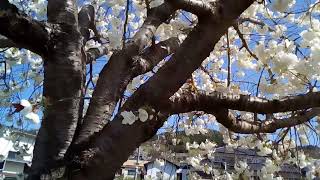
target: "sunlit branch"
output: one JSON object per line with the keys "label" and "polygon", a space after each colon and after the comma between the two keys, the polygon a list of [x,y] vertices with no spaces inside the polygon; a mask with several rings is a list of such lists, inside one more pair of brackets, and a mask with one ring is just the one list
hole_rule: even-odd
{"label": "sunlit branch", "polygon": [[277,130],[282,128],[293,127],[300,124],[307,122],[319,114],[320,114],[320,108],[314,108],[312,109],[307,111],[303,111],[298,114],[299,115],[288,117],[290,118],[276,119],[269,120],[263,121],[254,121],[239,119],[232,114],[229,110],[225,109],[221,109],[211,113],[216,117],[217,121],[233,132],[245,134],[260,133],[273,133]]}
{"label": "sunlit branch", "polygon": [[191,94],[193,93],[185,94],[181,95],[181,97],[174,97],[171,103],[171,107],[168,106],[168,104],[164,103],[164,110],[168,107],[168,111],[173,110],[173,113],[177,113],[193,111],[208,111],[221,108],[230,109],[255,113],[265,114],[283,112],[293,111],[307,109],[316,107],[320,107],[320,92],[312,92],[302,95],[291,96],[278,99],[271,100],[263,98],[247,95],[236,95],[227,93],[217,92],[207,94],[205,93]]}
{"label": "sunlit branch", "polygon": [[[222,0],[217,2],[222,6],[227,8],[216,12],[217,16],[199,21],[199,24],[191,31],[178,50],[172,55],[171,59],[162,66],[155,75],[150,78],[145,84],[141,85],[138,89],[126,102],[123,106],[122,110],[136,111],[139,108],[145,106],[156,109],[152,111],[157,112],[156,116],[168,113],[158,113],[157,110],[163,101],[168,101],[171,96],[182,86],[191,75],[201,64],[203,60],[209,56],[215,45],[231,25],[234,20],[238,18],[240,14],[252,4],[253,0]],[[119,114],[98,133],[92,136],[87,153],[92,160],[88,161],[83,169],[83,172],[79,172],[79,179],[96,178],[111,179],[114,178],[105,174],[106,171],[112,172],[118,169],[127,158],[130,153],[143,142],[156,132],[163,125],[163,120],[153,120],[153,118],[144,123],[138,122],[131,125],[126,125],[122,124],[122,118]],[[155,113],[151,113],[152,117],[155,117]],[[153,27],[148,29],[157,29]],[[91,173],[94,168],[94,173]]]}
{"label": "sunlit branch", "polygon": [[90,102],[87,112],[84,118],[83,124],[79,136],[76,141],[75,144],[86,141],[95,132],[100,131],[111,118],[108,114],[114,110],[119,99],[122,95],[126,87],[136,73],[134,69],[136,60],[135,57],[141,54],[145,47],[149,46],[156,31],[159,25],[167,20],[176,11],[173,7],[167,3],[165,3],[155,8],[151,9],[149,14],[142,26],[130,41],[125,46],[122,50],[115,53],[110,57],[110,59],[99,74],[99,78],[92,96],[95,97],[104,97],[104,99],[100,100],[93,98]]}
{"label": "sunlit branch", "polygon": [[214,6],[210,3],[205,1],[189,0],[165,0],[168,2],[172,4],[179,9],[181,9],[192,13],[198,16],[210,16],[214,14],[216,10]]}

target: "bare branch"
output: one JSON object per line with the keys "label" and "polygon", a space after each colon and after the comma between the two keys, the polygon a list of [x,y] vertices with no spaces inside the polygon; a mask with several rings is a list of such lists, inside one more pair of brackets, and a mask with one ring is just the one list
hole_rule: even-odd
{"label": "bare branch", "polygon": [[226,34],[227,44],[227,61],[228,59],[227,67],[228,71],[227,80],[227,87],[229,87],[231,82],[231,62],[230,47],[229,37],[229,33],[228,30]]}

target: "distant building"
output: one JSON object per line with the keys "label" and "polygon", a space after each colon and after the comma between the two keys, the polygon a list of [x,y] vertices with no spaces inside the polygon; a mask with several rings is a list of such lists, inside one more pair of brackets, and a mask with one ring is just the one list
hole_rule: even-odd
{"label": "distant building", "polygon": [[148,163],[150,161],[141,160],[140,159],[138,163],[137,160],[131,159],[129,159],[123,164],[121,168],[121,172],[117,174],[121,174],[124,178],[134,178],[136,173],[137,173],[137,177],[141,177],[144,176],[144,164]]}
{"label": "distant building", "polygon": [[0,177],[6,180],[20,180],[24,179],[24,175],[25,171],[31,165],[32,155],[35,139],[36,135],[34,134],[19,131],[19,130],[10,129],[10,136],[13,140],[8,140],[7,138],[3,137],[0,138]]}
{"label": "distant building", "polygon": [[187,180],[188,169],[184,168],[183,166],[181,167],[170,161],[162,159],[159,160],[162,162],[162,163],[157,162],[158,160],[153,160],[145,164],[145,171],[146,173],[144,177],[145,179],[160,180]]}
{"label": "distant building", "polygon": [[[258,173],[262,168],[263,167],[267,157],[265,156],[259,156],[256,151],[252,149],[240,148],[234,148],[220,147],[216,149],[214,154],[212,158],[208,159],[204,159],[201,163],[204,164],[206,163],[211,165],[214,169],[221,170],[221,172],[226,170],[226,171],[230,173],[235,172],[235,168],[234,167],[236,162],[238,161],[242,161],[247,162],[248,165],[250,169],[253,173],[252,179],[259,179],[258,177]],[[287,164],[285,164],[280,167],[281,168],[279,172],[277,172],[277,174],[285,179],[292,180],[297,180],[301,179],[301,172],[298,166]]]}

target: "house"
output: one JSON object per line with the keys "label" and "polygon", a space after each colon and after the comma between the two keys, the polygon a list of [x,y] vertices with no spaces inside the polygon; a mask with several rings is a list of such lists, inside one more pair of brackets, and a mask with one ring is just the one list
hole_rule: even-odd
{"label": "house", "polygon": [[23,132],[15,129],[11,129],[6,132],[10,132],[10,140],[6,137],[0,137],[0,176],[5,180],[20,180],[24,179],[24,175],[25,171],[31,164],[32,157],[33,147],[35,140],[36,135],[32,133],[28,132]]}
{"label": "house", "polygon": [[[212,168],[219,170],[222,172],[226,171],[230,173],[236,172],[234,166],[237,161],[242,161],[247,162],[250,169],[253,173],[252,179],[258,179],[258,173],[262,168],[268,156],[259,156],[254,149],[240,148],[236,148],[220,147],[215,149],[215,151],[212,157],[204,159],[200,162],[203,164],[208,164],[212,166]],[[280,167],[280,171],[276,173],[285,179],[296,180],[301,179],[301,173],[299,167],[289,164],[285,164]]]}
{"label": "house", "polygon": [[151,161],[150,161],[144,165],[145,167],[145,173],[146,173],[144,177],[145,179],[156,180],[156,179],[163,180],[187,180],[188,170],[186,167],[187,166],[179,166],[176,164],[170,161],[163,159],[156,159]]}
{"label": "house", "polygon": [[122,171],[117,174],[121,174],[124,178],[134,178],[137,171],[137,177],[139,177],[143,176],[144,168],[144,164],[148,163],[150,161],[141,160],[137,161],[136,159],[128,159],[122,166],[121,170]]}

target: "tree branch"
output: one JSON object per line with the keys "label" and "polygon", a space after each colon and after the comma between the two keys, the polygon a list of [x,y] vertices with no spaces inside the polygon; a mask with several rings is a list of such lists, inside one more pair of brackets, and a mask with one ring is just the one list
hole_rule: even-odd
{"label": "tree branch", "polygon": [[314,108],[312,109],[307,111],[303,111],[299,113],[299,115],[294,116],[287,118],[279,119],[275,119],[263,121],[250,121],[238,119],[231,113],[226,109],[219,109],[214,112],[210,112],[216,117],[217,121],[223,125],[228,129],[234,132],[239,133],[245,134],[262,133],[274,133],[277,129],[292,127],[297,125],[302,124],[308,121],[316,116],[320,114],[320,108]]}
{"label": "tree branch", "polygon": [[81,49],[83,44],[82,38],[77,25],[76,5],[75,0],[48,0],[48,20],[53,26],[57,27],[52,30],[50,38],[50,42],[48,48],[49,54],[43,57],[46,63],[44,63],[44,72],[43,95],[45,99],[45,104],[41,126],[38,133],[34,149],[31,171],[27,179],[40,179],[40,174],[50,174],[51,170],[60,166],[66,159],[66,153],[73,139],[79,118],[79,110],[82,98],[85,81],[85,63]]}
{"label": "tree branch", "polygon": [[6,48],[17,47],[17,45],[12,41],[0,35],[0,48]]}
{"label": "tree branch", "polygon": [[[179,42],[178,38],[170,38],[170,39],[160,42],[157,44],[146,49],[141,55],[133,57],[134,63],[134,65],[131,71],[127,70],[127,79],[131,79],[136,76],[144,73],[149,71],[158,63],[164,58],[169,55],[173,53],[177,50],[179,46]],[[89,129],[87,125],[83,125],[84,130],[85,129]],[[109,111],[110,115],[112,112],[110,109]],[[102,124],[100,128],[102,129]]]}
{"label": "tree branch", "polygon": [[[113,111],[118,100],[123,93],[127,85],[136,73],[133,68],[135,64],[132,58],[140,54],[145,47],[149,45],[154,34],[158,26],[169,18],[175,11],[169,4],[165,3],[152,9],[149,15],[142,26],[129,43],[120,51],[113,54],[108,63],[100,72],[96,87],[94,91],[86,114],[84,118],[83,124],[78,137],[75,142],[76,145],[85,142],[95,132],[97,132],[102,129],[105,124],[110,120]],[[157,57],[161,59],[165,57]]]}
{"label": "tree branch", "polygon": [[220,108],[244,111],[255,113],[266,114],[284,112],[300,110],[312,108],[316,107],[320,107],[320,92],[312,92],[302,95],[293,96],[287,97],[277,100],[270,100],[253,96],[247,95],[237,95],[225,93],[218,92],[214,92],[209,94],[202,93],[194,94],[184,94],[178,98],[174,98],[171,102],[171,104],[163,103],[162,110],[167,112],[180,113],[194,111],[212,111]]}
{"label": "tree branch", "polygon": [[48,49],[47,45],[49,40],[49,34],[46,29],[47,27],[42,23],[32,19],[33,18],[29,17],[22,12],[18,10],[18,8],[8,2],[8,0],[1,0],[0,5],[0,34],[6,37],[19,47],[24,48],[30,50],[39,55],[42,56],[46,55],[48,53]]}
{"label": "tree branch", "polygon": [[[221,19],[206,21],[200,22],[188,36],[181,46],[168,62],[163,66],[159,70],[148,82],[140,87],[127,101],[123,107],[124,110],[135,111],[140,107],[144,107],[157,109],[160,102],[168,100],[171,95],[179,89],[179,88],[191,74],[211,52],[215,44],[226,31],[228,27],[232,25],[232,22],[254,1],[246,0],[222,0],[217,3],[229,8],[222,11],[216,12],[223,15]],[[161,127],[164,120],[161,117],[159,121],[152,118],[146,122],[136,122],[132,125],[122,125],[122,117],[118,114],[115,119],[106,125],[101,131],[91,138],[88,150],[84,154],[91,158],[75,178],[79,179],[112,179],[116,170],[120,168],[122,164],[128,157],[134,149],[149,138]],[[155,114],[148,111],[148,114],[158,118]],[[161,113],[156,114],[161,116]],[[167,118],[167,115],[162,116]]]}
{"label": "tree branch", "polygon": [[159,103],[159,102],[166,101],[182,86],[191,75],[201,64],[204,59],[208,57],[210,53],[213,49],[215,44],[219,41],[221,36],[224,35],[228,28],[232,25],[234,21],[253,1],[241,0],[234,1],[228,0],[226,1],[219,1],[217,6],[224,7],[229,7],[227,8],[223,8],[216,12],[218,15],[213,15],[214,18],[210,17],[199,20],[199,23],[183,42],[181,46],[177,51],[165,65],[161,67],[157,73],[149,79],[147,83],[143,84],[140,88],[141,90],[136,92],[132,97],[138,101],[142,99],[147,102],[156,107]]}
{"label": "tree branch", "polygon": [[134,56],[133,58],[134,62],[133,73],[133,77],[134,77],[149,71],[167,56],[176,52],[180,45],[180,41],[177,37],[173,37],[163,41],[162,41],[148,48],[146,48],[142,54],[138,56]]}
{"label": "tree branch", "polygon": [[84,6],[83,6],[78,14],[78,19],[80,30],[81,33],[84,38],[83,40],[84,44],[90,39],[90,33],[89,29],[90,29],[94,32],[95,36],[93,39],[101,43],[100,35],[99,34],[95,24],[95,10],[93,6],[91,5],[86,5]]}
{"label": "tree branch", "polygon": [[105,46],[99,46],[101,47],[93,48],[92,48],[88,50],[84,53],[86,53],[86,64],[89,64],[93,62],[97,59],[108,53],[108,48]]}
{"label": "tree branch", "polygon": [[86,168],[84,168],[80,171],[76,171],[73,175],[73,179],[80,180],[87,180],[92,179],[99,180],[110,179],[114,179],[114,174],[123,164],[128,158],[135,149],[142,143],[153,137],[157,131],[163,124],[167,119],[168,115],[163,114],[149,110],[148,111],[149,117],[153,117],[148,120],[148,123],[142,123],[140,120],[131,125],[122,125],[122,115],[117,115],[114,120],[107,124],[99,134],[99,136],[105,138],[92,139],[90,148],[84,151],[80,155],[80,161],[85,163],[81,165]]}
{"label": "tree branch", "polygon": [[48,6],[47,10],[48,18],[48,22],[56,24],[60,24],[71,25],[71,26],[79,24],[78,23],[78,18],[77,13],[78,13],[76,0],[48,0]]}
{"label": "tree branch", "polygon": [[216,10],[214,5],[210,3],[205,1],[191,0],[165,0],[170,3],[177,8],[180,9],[190,12],[198,16],[198,17],[209,16],[215,14]]}

